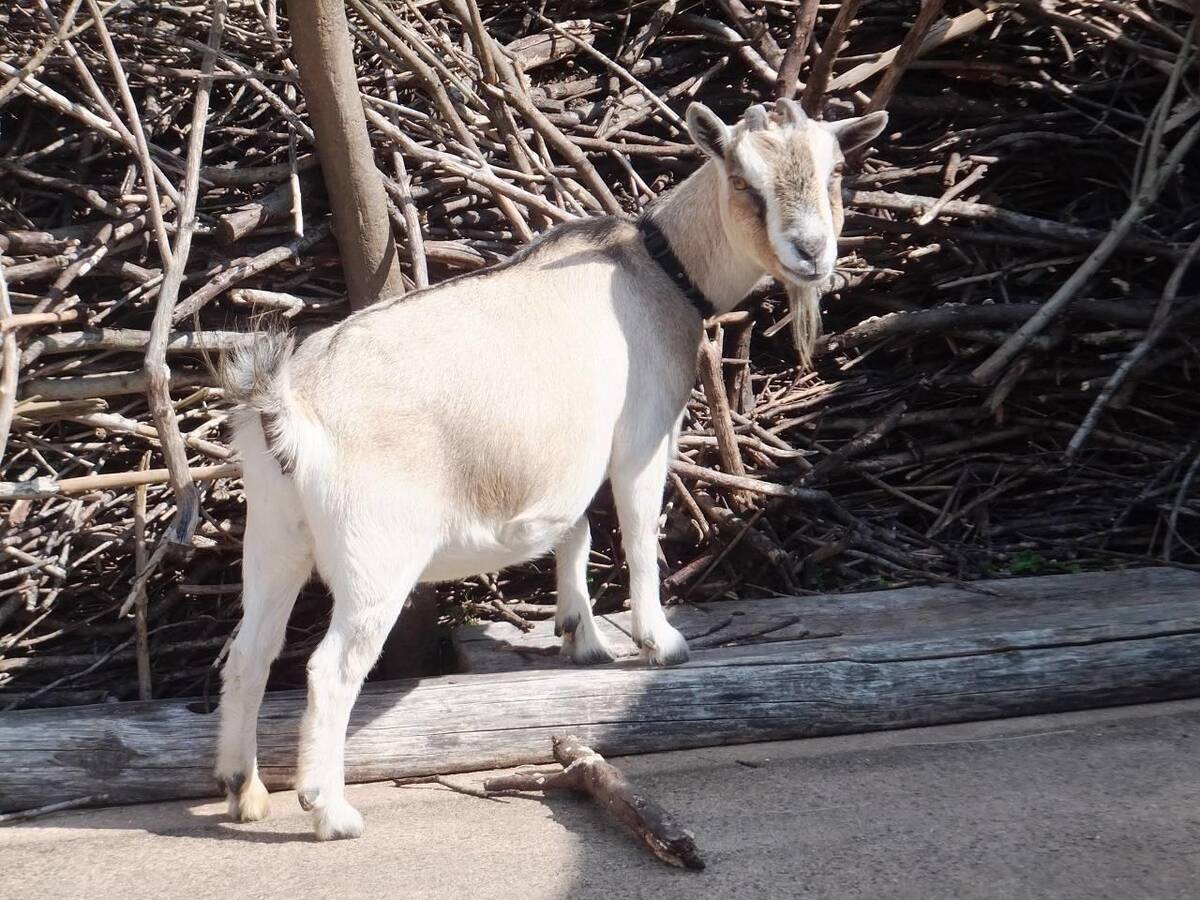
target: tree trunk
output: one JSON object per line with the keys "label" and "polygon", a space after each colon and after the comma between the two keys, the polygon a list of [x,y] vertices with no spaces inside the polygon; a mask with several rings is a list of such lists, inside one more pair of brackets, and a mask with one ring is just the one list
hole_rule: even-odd
{"label": "tree trunk", "polygon": [[303,90],[333,213],[333,226],[340,249],[350,306],[358,310],[381,298],[402,295],[404,290],[396,244],[391,230],[383,185],[374,161],[357,81],[351,40],[342,0],[287,0],[294,58],[299,68]]}

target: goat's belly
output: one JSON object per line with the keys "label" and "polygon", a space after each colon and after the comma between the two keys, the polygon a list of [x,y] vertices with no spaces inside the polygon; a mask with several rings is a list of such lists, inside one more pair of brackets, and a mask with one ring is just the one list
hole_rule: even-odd
{"label": "goat's belly", "polygon": [[539,518],[513,521],[497,527],[490,527],[477,524],[457,531],[435,554],[421,575],[421,582],[436,582],[456,580],[481,574],[493,572],[543,556],[553,549],[575,521],[557,518]]}

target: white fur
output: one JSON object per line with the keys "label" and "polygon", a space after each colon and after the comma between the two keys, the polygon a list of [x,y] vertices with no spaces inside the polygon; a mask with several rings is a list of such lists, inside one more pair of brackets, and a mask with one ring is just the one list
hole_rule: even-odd
{"label": "white fur", "polygon": [[[302,722],[296,787],[321,839],[358,836],[363,821],[344,796],[343,760],[347,727],[356,696],[413,585],[497,570],[555,550],[558,566],[558,624],[563,632],[563,652],[586,664],[613,658],[593,618],[587,589],[588,505],[606,477],[612,485],[629,573],[634,638],[652,664],[676,664],[688,658],[685,640],[668,622],[659,602],[658,523],[664,485],[702,334],[701,319],[647,254],[631,223],[614,223],[594,231],[568,229],[508,266],[366,310],[307,339],[293,354],[286,345],[256,346],[227,364],[224,376],[244,405],[237,415],[235,442],[242,458],[248,510],[243,563],[244,618],[225,665],[216,774],[230,785],[230,813],[246,821],[265,816],[270,802],[257,774],[255,725],[269,667],[282,646],[285,625],[297,593],[315,568],[335,596],[330,628],[308,662],[309,700]],[[714,160],[658,205],[653,215],[688,271],[722,313],[736,306],[769,268],[746,235],[733,233],[725,211],[724,166]]]}
{"label": "white fur", "polygon": [[319,806],[313,810],[314,822],[314,832],[317,839],[323,841],[356,838],[363,833],[363,817],[343,796],[329,803]]}
{"label": "white fur", "polygon": [[769,165],[753,142],[741,142],[735,151],[736,159],[743,176],[748,182],[762,193],[764,197],[769,197],[773,191],[774,180]]}
{"label": "white fur", "polygon": [[776,247],[786,248],[794,266],[800,260],[794,249],[797,242],[802,243],[820,242],[824,252],[816,259],[814,276],[823,280],[833,273],[837,259],[837,236],[834,231],[828,185],[836,165],[841,155],[834,137],[828,130],[810,122],[805,135],[812,158],[817,182],[823,188],[816,192],[816,208],[807,208],[794,214],[790,231]]}
{"label": "white fur", "polygon": [[600,632],[591,613],[591,605],[588,592],[586,567],[591,542],[589,527],[585,516],[580,518],[564,537],[556,549],[557,592],[558,600],[555,619],[557,631],[563,638],[562,653],[571,657],[575,662],[586,665],[612,661],[614,656]]}

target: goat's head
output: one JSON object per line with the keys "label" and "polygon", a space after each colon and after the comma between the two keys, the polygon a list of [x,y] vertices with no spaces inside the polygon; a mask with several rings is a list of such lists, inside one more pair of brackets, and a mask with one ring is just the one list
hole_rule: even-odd
{"label": "goat's head", "polygon": [[831,275],[837,258],[837,238],[842,228],[841,175],[844,155],[874,139],[888,123],[886,111],[835,122],[821,122],[810,119],[795,101],[783,98],[770,109],[761,104],[750,107],[732,129],[701,103],[692,103],[687,110],[687,124],[694,142],[716,163],[721,173],[721,207],[725,228],[734,245],[751,256],[768,273],[790,285],[808,285],[823,281]]}

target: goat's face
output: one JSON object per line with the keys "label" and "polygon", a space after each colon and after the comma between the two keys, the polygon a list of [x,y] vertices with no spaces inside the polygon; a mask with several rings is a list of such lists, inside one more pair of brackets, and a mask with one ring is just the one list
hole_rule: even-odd
{"label": "goat's face", "polygon": [[833,271],[837,256],[837,239],[842,227],[841,174],[844,155],[874,139],[887,124],[887,112],[877,112],[858,118],[834,122],[812,121],[794,100],[778,100],[770,111],[764,105],[751,106],[733,128],[727,126],[710,110],[698,102],[688,106],[687,127],[698,146],[715,161],[721,173],[721,209],[726,229],[734,243],[773,276],[791,285],[824,281]]}

